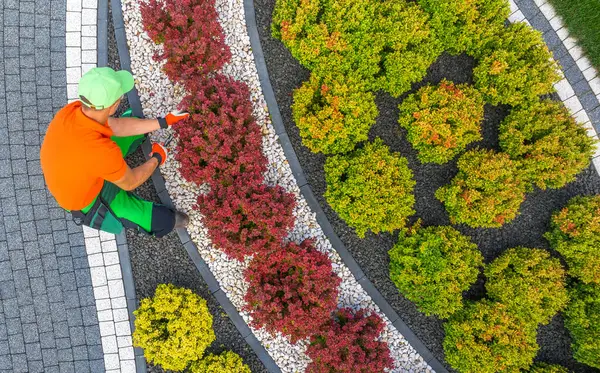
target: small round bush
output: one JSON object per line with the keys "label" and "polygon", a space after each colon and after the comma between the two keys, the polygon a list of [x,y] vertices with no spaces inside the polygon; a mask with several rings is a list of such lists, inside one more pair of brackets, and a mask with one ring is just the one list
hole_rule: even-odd
{"label": "small round bush", "polygon": [[576,123],[562,103],[548,100],[534,102],[530,105],[514,108],[501,124],[499,138],[502,149],[514,159],[521,161],[524,176],[528,182],[535,184],[541,189],[552,188],[558,189],[575,180],[575,176],[589,166],[590,160],[593,153],[593,142],[587,134],[585,129]]}
{"label": "small round bush", "polygon": [[295,122],[299,129],[303,144],[312,151],[328,154],[344,153],[352,150],[358,142],[367,141],[368,133],[378,114],[374,99],[374,95],[370,92],[366,92],[359,82],[355,81],[349,77],[339,76],[332,78],[320,78],[312,74],[310,80],[294,91],[294,101],[292,109]]}
{"label": "small round bush", "polygon": [[218,355],[208,354],[202,359],[195,362],[190,366],[190,373],[251,373],[250,368],[245,364],[243,362],[242,358],[237,354],[231,351],[226,351]]}
{"label": "small round bush", "polygon": [[545,363],[541,362],[536,362],[538,363],[533,364],[531,368],[528,371],[528,373],[569,373],[568,369],[562,366],[558,365]]}
{"label": "small round bush", "polygon": [[565,284],[566,274],[559,260],[551,257],[547,250],[519,247],[509,249],[485,267],[486,287],[488,297],[499,302],[506,304],[510,310],[524,319],[543,324],[549,323],[553,316],[564,308],[569,300]]}
{"label": "small round bush", "polygon": [[425,163],[430,162],[440,164],[446,163],[465,150],[466,146],[471,143],[482,139],[480,127],[484,111],[484,102],[479,92],[470,86],[464,84],[458,85],[444,79],[438,86],[425,86],[416,93],[407,97],[399,107],[400,111],[399,123],[408,133],[407,138],[418,152],[418,158]]}
{"label": "small round bush", "polygon": [[445,336],[443,344],[446,362],[459,372],[487,373],[510,372],[519,372],[519,369],[526,369],[531,365],[539,347],[536,342],[536,324],[523,320],[509,310],[507,306],[487,300],[483,300],[479,302],[470,304],[456,313],[444,324]]}
{"label": "small round bush", "polygon": [[586,283],[593,283],[600,284],[600,195],[594,196],[578,196],[571,199],[563,209],[554,213],[551,220],[550,229],[544,236],[550,242],[550,246],[564,257],[568,267],[568,274]]}
{"label": "small round bush", "polygon": [[306,369],[306,373],[321,373],[325,372],[348,373],[381,373],[393,367],[393,363],[387,343],[378,340],[384,325],[380,317],[375,314],[367,315],[364,310],[354,312],[350,307],[336,310],[331,321],[322,327],[321,332],[312,336],[306,354],[312,361]]}
{"label": "small round bush", "polygon": [[509,155],[502,153],[496,153],[490,150],[474,149],[463,154],[458,161],[458,173],[451,183],[438,189],[435,194],[436,198],[444,203],[453,224],[463,223],[473,227],[481,227],[490,228],[499,227],[512,220],[517,216],[521,204],[525,197],[525,188],[526,184],[523,180],[518,168],[518,164],[510,159]]}
{"label": "small round bush", "polygon": [[141,301],[140,306],[135,312],[135,329],[133,333],[133,339],[134,345],[143,349],[146,359],[156,365],[160,365],[164,370],[182,371],[191,363],[202,358],[205,350],[216,338],[212,327],[213,319],[204,300],[189,289],[179,288],[171,284],[160,284],[157,288],[153,298],[146,298]]}
{"label": "small round bush", "polygon": [[327,255],[315,249],[310,241],[305,241],[300,245],[291,242],[281,249],[265,255],[256,255],[243,275],[249,284],[249,288],[245,296],[246,305],[244,309],[251,314],[253,327],[264,328],[272,334],[279,332],[289,337],[293,344],[300,339],[306,338],[319,331],[321,326],[329,320],[332,311],[336,309],[337,303],[338,289],[341,279],[333,272],[331,261]]}
{"label": "small round bush", "polygon": [[463,307],[462,298],[462,292],[466,291],[476,280],[483,263],[483,257],[475,244],[469,238],[450,226],[435,226],[424,228],[413,228],[407,232],[401,232],[398,242],[390,252],[390,277],[396,286],[403,295],[417,305],[420,311],[429,316],[435,314],[442,318],[446,318]]}
{"label": "small round bush", "polygon": [[203,222],[208,230],[208,234],[213,244],[231,258],[243,261],[245,257],[259,253],[266,253],[280,246],[283,239],[294,224],[293,210],[295,206],[295,199],[293,195],[287,192],[280,186],[272,187],[261,184],[257,185],[248,185],[244,182],[239,181],[230,186],[214,186],[209,193],[198,197],[197,208],[203,216]]}
{"label": "small round bush", "polygon": [[347,155],[340,155],[328,158],[325,164],[325,175],[327,186],[325,197],[328,203],[349,226],[355,228],[358,236],[364,238],[368,229],[377,234],[382,231],[391,232],[404,226],[408,217],[415,212],[413,208],[415,201],[412,193],[415,183],[412,172],[408,166],[408,160],[396,153],[391,153],[381,139],[377,138],[373,143],[367,143],[362,149],[358,149]]}
{"label": "small round bush", "polygon": [[600,368],[600,334],[600,285],[591,283],[585,284],[577,282],[569,290],[571,300],[564,313],[565,319],[565,326],[570,332],[572,339],[572,343],[571,347],[574,352],[574,357],[577,361],[596,368]]}
{"label": "small round bush", "polygon": [[520,22],[509,25],[491,46],[488,52],[484,54],[478,65],[474,70],[475,87],[482,92],[486,100],[493,105],[504,104],[515,106],[538,100],[538,96],[553,92],[553,85],[560,80],[559,69],[539,32]]}
{"label": "small round bush", "polygon": [[180,108],[191,113],[188,118],[173,125],[178,141],[176,158],[181,164],[179,171],[184,178],[199,185],[206,183],[229,185],[238,178],[257,183],[262,182],[267,161],[262,152],[262,136],[260,130],[253,117],[249,91],[246,85],[218,73],[214,78],[199,79],[189,83],[191,93],[182,100]]}

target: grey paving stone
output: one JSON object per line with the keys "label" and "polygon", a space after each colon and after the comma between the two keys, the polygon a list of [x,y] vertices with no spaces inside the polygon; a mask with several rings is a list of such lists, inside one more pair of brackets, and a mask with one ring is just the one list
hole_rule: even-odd
{"label": "grey paving stone", "polygon": [[15,284],[15,288],[18,290],[26,289],[30,286],[28,273],[26,269],[21,269],[23,270],[14,270],[13,273],[13,277]]}
{"label": "grey paving stone", "polygon": [[30,281],[31,285],[31,289],[33,296],[38,296],[42,294],[46,294],[47,290],[44,278],[42,277],[38,277],[34,278],[31,278]]}
{"label": "grey paving stone", "polygon": [[8,344],[8,334],[6,324],[4,320],[2,321],[4,322],[0,323],[0,341],[5,342]]}
{"label": "grey paving stone", "polygon": [[50,313],[50,309],[48,297],[46,294],[38,294],[33,299],[36,315],[42,314],[46,314]]}
{"label": "grey paving stone", "polygon": [[87,254],[86,255],[86,250],[84,246],[77,246],[75,247],[71,247],[71,255],[75,258],[85,257]]}
{"label": "grey paving stone", "polygon": [[26,346],[26,352],[28,359],[35,360],[41,360],[42,358],[40,343],[36,342],[37,343],[26,343],[25,348]]}
{"label": "grey paving stone", "polygon": [[0,262],[9,260],[9,256],[8,245],[4,242],[0,242]]}
{"label": "grey paving stone", "polygon": [[21,1],[19,5],[20,6],[19,11],[20,9],[20,13],[31,13],[31,14],[35,13],[35,2],[31,1]]}
{"label": "grey paving stone", "polygon": [[22,13],[20,14],[19,25],[22,26],[34,26],[35,24],[35,15],[33,14],[26,13]]}
{"label": "grey paving stone", "polygon": [[14,216],[4,216],[3,219],[5,229],[7,233],[11,233],[20,235],[21,234],[20,229],[20,224],[18,220],[18,217]]}
{"label": "grey paving stone", "polygon": [[83,326],[83,321],[81,313],[80,308],[75,308],[77,309],[71,309],[68,311],[67,318],[67,322],[70,328],[71,327],[76,327]]}
{"label": "grey paving stone", "polygon": [[40,332],[48,332],[53,330],[53,328],[52,321],[50,316],[46,314],[42,315],[37,315],[37,320],[38,328]]}
{"label": "grey paving stone", "polygon": [[54,365],[56,366],[45,366],[45,370],[44,373],[60,373],[58,365]]}
{"label": "grey paving stone", "polygon": [[84,237],[83,236],[81,233],[75,233],[73,234],[69,234],[69,244],[72,246],[80,246],[85,245]]}
{"label": "grey paving stone", "polygon": [[73,308],[77,308],[81,307],[79,300],[79,295],[77,291],[75,290],[71,290],[69,291],[63,291],[63,296],[65,304],[65,307],[68,309]]}
{"label": "grey paving stone", "polygon": [[[0,341],[0,356],[3,355],[7,355],[10,353],[9,349],[9,345],[8,341]],[[87,351],[86,354],[87,356]]]}
{"label": "grey paving stone", "polygon": [[92,360],[89,362],[90,366],[90,371],[93,373],[103,373],[107,370],[105,370],[104,360],[102,359],[98,360]]}
{"label": "grey paving stone", "polygon": [[13,278],[11,266],[10,261],[2,261],[4,262],[0,262],[0,281],[7,281],[12,279]]}
{"label": "grey paving stone", "polygon": [[6,197],[8,198],[3,198],[1,202],[2,203],[2,207],[3,215],[6,216],[10,216],[17,215],[18,213],[17,205],[15,197]]}
{"label": "grey paving stone", "polygon": [[59,362],[59,365],[60,373],[75,373],[75,367],[73,362]]}
{"label": "grey paving stone", "polygon": [[53,304],[56,303],[60,304],[64,309],[62,290],[60,286],[50,286],[46,288],[46,290],[48,297],[49,302]]}
{"label": "grey paving stone", "polygon": [[27,288],[20,289],[16,288],[17,292],[16,291],[17,302],[19,306],[19,307],[29,305],[33,305],[33,295],[29,287]]}
{"label": "grey paving stone", "polygon": [[50,16],[45,14],[35,14],[35,27],[37,28],[46,27],[50,27]]}
{"label": "grey paving stone", "polygon": [[0,356],[0,366],[1,366],[8,370],[2,371],[8,373],[12,373],[11,371],[12,367],[12,363],[11,356],[9,355]]}
{"label": "grey paving stone", "polygon": [[[18,189],[15,191],[17,203],[18,206],[23,205],[31,205],[32,203],[31,196],[31,192],[27,189]],[[13,168],[14,166],[14,160],[13,162]]]}
{"label": "grey paving stone", "polygon": [[52,270],[50,271],[46,271],[45,274],[45,278],[47,286],[51,286],[60,285],[61,283],[61,279],[60,275],[57,270]]}
{"label": "grey paving stone", "polygon": [[75,275],[78,287],[85,287],[90,286],[92,285],[90,272],[86,269],[78,269],[76,270],[75,271]]}
{"label": "grey paving stone", "polygon": [[62,362],[70,362],[74,360],[73,357],[73,352],[71,348],[66,348],[68,349],[58,349],[57,353],[59,364]]}
{"label": "grey paving stone", "polygon": [[76,291],[76,285],[74,273],[70,272],[67,272],[69,273],[60,274],[60,280],[63,292],[64,291]]}
{"label": "grey paving stone", "polygon": [[[19,330],[19,332],[11,335],[10,332],[8,338],[10,350],[12,355],[18,354],[25,353],[25,346],[21,332]],[[8,321],[7,319],[7,327],[8,325],[9,319]]]}
{"label": "grey paving stone", "polygon": [[54,243],[56,244],[65,243],[69,242],[68,237],[67,231],[65,230],[63,231],[53,231],[53,235]]}
{"label": "grey paving stone", "polygon": [[35,241],[37,235],[36,222],[34,221],[29,221],[25,222],[21,222],[21,230],[23,234],[23,237],[25,242],[30,241]]}
{"label": "grey paving stone", "polygon": [[90,368],[89,363],[87,360],[77,360],[74,362],[75,370],[78,373],[88,373],[90,372]]}
{"label": "grey paving stone", "polygon": [[101,337],[99,328],[96,324],[92,326],[85,326],[86,341],[89,349],[90,359],[98,358],[102,358],[103,354],[101,345],[99,351],[91,348],[101,343]]}
{"label": "grey paving stone", "polygon": [[12,298],[8,299],[4,299],[2,303],[4,311],[5,318],[8,320],[10,318],[17,318],[19,317],[19,313],[17,299],[15,298]]}
{"label": "grey paving stone", "polygon": [[19,11],[14,9],[6,9],[4,12],[4,26],[19,26]]}
{"label": "grey paving stone", "polygon": [[[44,190],[46,187],[44,179],[42,175],[33,175],[29,177],[29,182],[31,190]],[[30,157],[39,156],[39,149],[36,147],[32,147],[26,146],[26,156],[28,160]],[[46,213],[45,218],[49,218],[48,209],[43,209]],[[32,203],[33,201],[33,193],[32,195]],[[31,151],[30,148],[34,148]],[[35,217],[39,220],[40,218]]]}
{"label": "grey paving stone", "polygon": [[42,349],[49,348],[55,348],[56,346],[54,333],[52,332],[44,332],[46,333],[41,333],[39,334],[40,338],[40,342]]}
{"label": "grey paving stone", "polygon": [[68,325],[67,327],[67,331],[66,333],[67,337],[56,338],[56,347],[58,350],[62,349],[71,348],[71,342],[69,337],[68,336]]}
{"label": "grey paving stone", "polygon": [[5,320],[7,321],[6,322],[7,333],[10,341],[10,337],[14,335],[18,335],[22,337],[22,332],[23,332],[21,320],[18,318],[9,318]]}
{"label": "grey paving stone", "polygon": [[28,361],[28,365],[29,373],[44,373],[44,369],[43,362],[42,360],[35,360],[33,361],[29,359]]}
{"label": "grey paving stone", "polygon": [[86,286],[82,287],[79,287],[78,290],[80,303],[82,307],[85,306],[90,306],[95,305],[95,299],[93,293],[92,287],[90,286]]}
{"label": "grey paving stone", "polygon": [[86,341],[85,334],[83,326],[73,326],[75,327],[70,327],[69,330],[71,341],[73,346],[78,346],[87,344],[86,343]]}
{"label": "grey paving stone", "polygon": [[[93,326],[98,324],[97,311],[95,306],[93,305],[88,305],[90,306],[85,306],[81,308],[81,310],[83,321],[84,326]],[[87,335],[87,330],[86,333]]]}
{"label": "grey paving stone", "polygon": [[[23,189],[29,189],[28,176],[25,172],[24,174],[18,174],[13,175],[14,185],[16,190]],[[25,205],[21,205],[19,206],[23,206]]]}
{"label": "grey paving stone", "polygon": [[21,322],[25,323],[35,323],[36,321],[35,310],[32,304],[28,304],[30,305],[19,306]]}
{"label": "grey paving stone", "polygon": [[79,257],[73,259],[74,268],[77,269],[84,269],[89,268],[89,263],[87,257]]}
{"label": "grey paving stone", "polygon": [[23,223],[24,222],[29,222],[34,220],[33,206],[25,205],[27,206],[21,206],[19,209],[18,213],[19,217],[19,221]]}
{"label": "grey paving stone", "polygon": [[10,357],[12,357],[13,372],[16,373],[28,373],[27,368],[28,370],[27,363],[27,356],[21,353],[19,354],[14,354]]}
{"label": "grey paving stone", "polygon": [[[28,262],[28,270],[30,277],[34,278],[37,277],[42,277],[42,280],[44,275],[41,257],[37,259],[33,259]],[[27,242],[23,244],[29,244],[29,242]],[[44,285],[44,289],[45,287],[47,285]],[[33,241],[34,243],[35,245],[35,241]]]}
{"label": "grey paving stone", "polygon": [[[71,249],[69,244],[60,244],[55,246],[55,251],[57,258],[64,257],[66,256],[69,257],[72,267]],[[59,265],[59,270],[60,268],[60,263]],[[62,273],[66,272],[65,270],[64,272],[60,272]]]}
{"label": "grey paving stone", "polygon": [[74,271],[72,258],[68,256],[63,256],[65,257],[58,257],[56,258],[58,266],[59,273],[63,273],[70,272]]}
{"label": "grey paving stone", "polygon": [[53,246],[53,238],[51,234],[39,234],[38,237],[39,247],[42,253],[47,253],[52,252]]}
{"label": "grey paving stone", "polygon": [[32,203],[34,206],[47,204],[47,200],[45,192],[45,188],[44,190],[32,190],[31,193]]}
{"label": "grey paving stone", "polygon": [[54,366],[58,365],[58,362],[57,353],[55,349],[42,349],[43,362],[46,367],[50,366]]}
{"label": "grey paving stone", "polygon": [[18,251],[14,250],[16,251],[11,251],[9,255],[10,255],[11,266],[13,270],[17,270],[24,269],[26,268],[26,264],[24,252],[22,251]]}

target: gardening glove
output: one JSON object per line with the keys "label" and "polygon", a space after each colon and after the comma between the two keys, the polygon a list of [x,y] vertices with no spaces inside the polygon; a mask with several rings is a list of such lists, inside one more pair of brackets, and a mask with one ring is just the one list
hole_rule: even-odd
{"label": "gardening glove", "polygon": [[189,113],[182,111],[172,111],[169,113],[164,117],[158,117],[157,119],[160,125],[160,128],[163,129],[167,128],[172,125],[182,120],[187,118],[189,115]]}
{"label": "gardening glove", "polygon": [[168,153],[167,150],[162,144],[158,143],[153,143],[152,146],[152,150],[150,154],[150,157],[154,157],[158,160],[159,164],[159,166],[164,164],[166,161]]}

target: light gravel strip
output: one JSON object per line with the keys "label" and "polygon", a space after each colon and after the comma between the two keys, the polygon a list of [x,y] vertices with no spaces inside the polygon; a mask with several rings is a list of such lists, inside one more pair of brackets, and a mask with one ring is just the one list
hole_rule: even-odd
{"label": "light gravel strip", "polygon": [[[295,180],[269,117],[266,103],[263,96],[245,24],[243,0],[218,0],[217,5],[220,21],[233,55],[231,62],[223,68],[222,73],[244,82],[250,87],[254,113],[263,134],[263,150],[268,160],[269,166],[265,175],[266,183],[270,185],[278,184],[295,195],[297,203],[295,211],[296,224],[288,239],[299,242],[306,238],[315,238],[317,247],[331,258],[335,272],[342,278],[339,301],[339,307],[365,308],[378,313],[386,322],[381,338],[389,343],[395,366],[392,372],[429,372],[433,371],[373,302],[348,269],[325,236],[317,221],[316,216],[310,209]],[[161,65],[152,60],[152,54],[161,47],[151,42],[143,29],[137,0],[124,0],[123,5],[124,20],[131,59],[131,68],[135,77],[145,116],[152,117],[163,115],[174,108],[184,94],[181,88],[171,83],[161,71]],[[207,191],[181,179],[178,170],[179,164],[173,159],[174,143],[171,149],[171,156],[161,170],[166,180],[166,187],[176,207],[191,214],[191,223],[188,230],[200,253],[219,282],[224,291],[239,312],[244,303],[243,298],[248,285],[243,278],[243,270],[249,264],[230,260],[210,243],[200,215],[197,211],[192,210],[196,195]],[[294,345],[281,336],[274,337],[262,330],[251,330],[264,346],[283,372],[303,372],[310,361],[305,354],[306,346],[305,340]],[[163,131],[153,138],[156,142],[164,139],[167,133]],[[240,312],[243,319],[248,323],[250,319],[248,314]]]}

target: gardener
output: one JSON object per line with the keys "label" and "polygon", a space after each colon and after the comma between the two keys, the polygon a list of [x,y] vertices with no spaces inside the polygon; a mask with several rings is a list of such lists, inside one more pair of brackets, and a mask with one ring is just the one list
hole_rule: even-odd
{"label": "gardener", "polygon": [[130,112],[119,118],[113,118],[124,94],[134,87],[134,77],[127,71],[115,71],[109,67],[93,68],[80,79],[78,89],[79,101],[68,104],[56,114],[49,126],[40,151],[41,165],[48,188],[60,206],[72,213],[75,222],[111,233],[119,233],[125,227],[161,237],[178,228],[185,227],[189,220],[188,215],[159,204],[143,200],[131,192],[146,181],[157,167],[167,160],[167,151],[161,144],[153,143],[150,159],[140,166],[131,169],[123,159],[136,150],[148,133],[161,128],[165,128],[187,117],[188,113],[170,112],[165,118],[149,119],[132,118]]}

